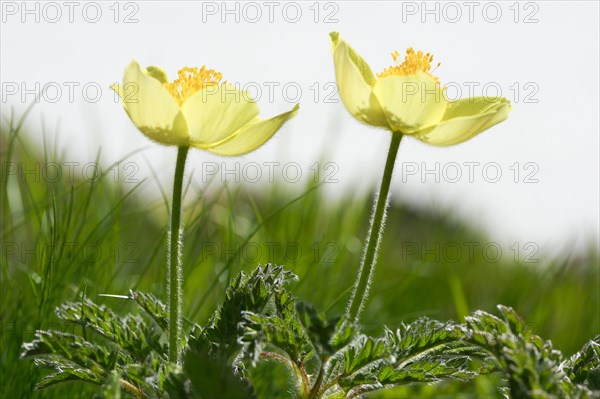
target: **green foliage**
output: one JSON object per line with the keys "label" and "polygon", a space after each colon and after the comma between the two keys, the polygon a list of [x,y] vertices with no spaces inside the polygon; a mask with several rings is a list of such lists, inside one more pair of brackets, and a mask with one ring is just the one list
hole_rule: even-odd
{"label": "green foliage", "polygon": [[403,324],[396,330],[385,329],[383,336],[375,338],[360,334],[356,334],[350,343],[331,357],[324,366],[324,384],[321,390],[325,392],[335,387],[334,392],[343,391],[347,397],[353,397],[366,392],[413,383],[437,382],[443,379],[469,380],[476,374],[468,369],[471,357],[475,358],[480,355],[478,349],[462,341],[462,333],[459,326],[448,323],[443,323],[423,318],[407,325]]}
{"label": "green foliage", "polygon": [[553,348],[551,341],[546,341],[529,331],[528,327],[512,308],[499,305],[500,318],[482,311],[478,311],[466,318],[466,340],[488,351],[493,357],[508,383],[504,390],[507,397],[518,398],[545,398],[552,397],[587,398],[600,395],[600,391],[592,392],[596,387],[590,377],[597,372],[600,366],[596,342],[590,342],[564,366],[562,352]]}
{"label": "green foliage", "polygon": [[104,347],[87,341],[78,336],[56,331],[37,331],[35,340],[24,345],[23,357],[36,357],[36,365],[40,367],[56,369],[57,373],[43,379],[37,387],[42,388],[69,379],[80,378],[85,381],[97,383],[105,379],[107,370],[112,370],[119,352],[111,352]]}
{"label": "green foliage", "polygon": [[563,370],[573,383],[587,385],[590,389],[600,391],[600,335],[589,342],[578,352],[562,364]]}
{"label": "green foliage", "polygon": [[[1,271],[1,311],[0,398],[27,397],[39,399],[61,397],[196,397],[203,393],[225,392],[242,397],[301,397],[311,394],[324,364],[339,364],[321,375],[321,394],[336,398],[364,377],[365,387],[377,380],[384,388],[367,394],[370,398],[459,397],[493,397],[501,384],[510,395],[510,379],[518,388],[565,375],[571,383],[544,384],[598,397],[598,338],[584,344],[600,330],[597,247],[533,264],[511,259],[491,262],[476,251],[474,257],[453,263],[437,255],[408,254],[403,242],[411,245],[408,249],[452,243],[486,243],[486,236],[444,212],[413,208],[396,202],[391,204],[374,285],[378,290],[364,312],[362,327],[339,318],[362,251],[360,244],[366,233],[370,198],[366,194],[345,195],[333,202],[320,191],[276,184],[254,190],[247,186],[201,184],[197,178],[191,179],[188,196],[202,192],[185,207],[185,279],[184,310],[189,341],[204,344],[187,350],[183,366],[168,365],[165,356],[167,313],[159,298],[165,298],[165,206],[137,193],[156,182],[116,183],[114,177],[123,172],[125,159],[117,160],[99,152],[94,159],[102,168],[102,175],[94,181],[63,178],[55,181],[2,171],[0,199]],[[530,322],[519,332],[507,333],[497,322],[493,335],[513,334],[511,351],[472,341],[468,326],[457,322],[467,338],[461,345],[486,351],[464,355],[474,359],[467,372],[484,374],[465,384],[460,372],[446,378],[453,370],[466,368],[458,352],[446,371],[413,359],[420,352],[405,353],[409,340],[395,348],[395,335],[422,314],[440,320],[461,319],[473,309],[491,309],[497,303],[509,303]],[[63,165],[74,160],[57,145],[44,140],[41,130],[20,134],[22,122],[6,117],[8,127],[0,126],[0,163],[31,171],[53,162]],[[297,283],[284,289],[278,282],[254,297],[243,283],[229,293],[230,285],[253,274],[257,261],[282,263],[299,278]],[[522,352],[533,332],[549,339],[568,356],[547,355],[539,348]],[[384,353],[398,352],[414,361],[403,365],[404,374],[376,354],[385,346]],[[129,292],[132,300],[112,299],[97,294]],[[412,374],[441,382],[405,384]],[[276,308],[278,289],[284,305],[295,302],[295,316],[288,307]],[[225,305],[228,297],[237,298],[236,289],[245,289],[245,299]],[[301,249],[297,257],[284,252],[288,241]],[[294,328],[282,334],[280,320],[293,320]],[[262,248],[258,257],[244,255],[247,248]],[[226,316],[207,322],[221,305]],[[86,256],[86,249],[100,248],[102,256]],[[28,138],[45,143],[42,150],[30,144]],[[30,349],[33,361],[18,359]],[[311,353],[300,367],[292,362]],[[355,348],[370,341],[368,353]],[[514,376],[513,366],[528,373]],[[382,331],[383,324],[400,328]],[[315,306],[294,299],[310,300]],[[290,190],[300,191],[291,199]],[[33,391],[35,384],[46,389]],[[492,367],[500,372],[487,374]],[[325,393],[322,388],[334,381]]]}
{"label": "green foliage", "polygon": [[[57,308],[56,312],[59,319],[81,325],[84,335],[87,329],[99,334],[108,340],[113,342],[125,353],[137,361],[142,361],[147,358],[151,351],[155,350],[160,354],[164,356],[166,349],[160,342],[161,331],[152,324],[145,321],[139,316],[126,315],[123,317],[119,317],[104,305],[100,306],[85,298],[80,303],[68,302]],[[139,298],[141,294],[132,293],[133,298]],[[145,298],[150,297],[146,293]]]}
{"label": "green foliage", "polygon": [[147,315],[143,316],[119,316],[104,306],[99,306],[85,298],[78,302],[68,302],[57,308],[57,316],[61,319],[81,326],[81,336],[53,331],[38,331],[35,340],[24,345],[23,357],[33,357],[35,365],[55,370],[37,385],[38,390],[62,382],[77,380],[99,384],[98,397],[127,394],[139,397],[165,397],[186,399],[219,397],[238,398],[264,397],[266,393],[254,391],[253,370],[260,362],[277,361],[285,365],[289,373],[290,385],[288,392],[303,398],[355,398],[367,393],[409,384],[420,384],[451,380],[467,381],[480,374],[499,369],[506,380],[505,395],[512,398],[535,398],[558,397],[589,398],[598,395],[599,348],[598,337],[567,361],[550,343],[531,333],[525,323],[510,307],[498,306],[501,318],[479,310],[467,318],[464,324],[420,318],[409,324],[402,323],[396,330],[385,328],[382,335],[374,337],[361,332],[361,326],[340,318],[329,320],[312,306],[297,301],[286,286],[297,277],[281,267],[268,264],[256,268],[251,274],[240,273],[231,281],[223,302],[204,326],[196,324],[191,328],[183,366],[168,363],[167,349],[163,343],[168,322],[165,305],[151,295],[133,291],[130,296]]}
{"label": "green foliage", "polygon": [[[150,316],[151,316],[158,326],[166,333],[168,330],[169,315],[165,305],[157,298],[154,295],[137,291],[130,291],[130,297],[137,302],[138,305]],[[165,348],[165,354],[168,352]]]}
{"label": "green foliage", "polygon": [[242,331],[241,323],[245,312],[262,312],[273,296],[280,296],[283,292],[283,284],[297,277],[279,266],[273,266],[269,264],[264,267],[258,267],[248,276],[241,272],[232,281],[225,294],[225,298],[222,304],[214,313],[204,328],[197,327],[192,331],[189,345],[193,348],[198,348],[213,353],[219,352],[229,356],[234,355],[239,349],[238,339]]}
{"label": "green foliage", "polygon": [[103,305],[99,306],[85,297],[79,302],[68,302],[55,309],[59,319],[80,326],[81,336],[52,330],[47,331],[41,330],[36,332],[36,339],[23,345],[22,357],[32,357],[36,366],[53,369],[57,372],[44,377],[36,388],[41,389],[59,382],[78,380],[99,384],[102,388],[97,394],[114,392],[117,381],[120,388],[138,397],[146,397],[149,393],[153,397],[162,397],[164,376],[172,366],[166,363],[166,346],[160,342],[165,339],[161,331],[147,318],[129,315],[119,316]]}
{"label": "green foliage", "polygon": [[196,349],[189,348],[185,354],[183,367],[177,367],[168,377],[164,388],[172,399],[214,398],[251,399],[255,398],[250,384],[235,374],[230,364],[223,357]]}

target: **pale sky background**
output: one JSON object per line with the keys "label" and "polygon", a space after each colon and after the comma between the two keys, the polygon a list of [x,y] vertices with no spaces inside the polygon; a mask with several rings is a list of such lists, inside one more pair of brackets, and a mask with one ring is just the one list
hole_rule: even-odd
{"label": "pale sky background", "polygon": [[[121,80],[125,66],[134,58],[142,65],[160,65],[173,77],[181,66],[207,66],[222,72],[225,79],[261,93],[258,103],[265,118],[292,108],[296,96],[301,106],[300,113],[260,150],[239,158],[220,158],[201,151],[192,151],[188,167],[194,168],[198,187],[202,187],[202,162],[217,162],[222,176],[221,162],[239,162],[241,170],[252,162],[260,164],[263,184],[268,184],[269,162],[276,162],[274,180],[282,181],[283,164],[297,162],[304,178],[312,177],[311,165],[320,160],[322,173],[333,172],[338,182],[323,185],[331,196],[354,190],[372,190],[381,176],[390,134],[362,125],[348,115],[333,89],[334,75],[328,33],[337,30],[377,72],[392,64],[390,52],[412,46],[433,53],[442,64],[435,72],[452,97],[502,94],[514,103],[508,120],[472,140],[454,147],[433,148],[408,137],[402,141],[392,188],[394,197],[420,206],[451,211],[481,227],[504,246],[535,242],[545,254],[597,243],[599,234],[599,5],[598,1],[478,2],[426,3],[382,1],[227,3],[227,14],[222,2],[158,1],[113,2],[27,3],[30,13],[24,13],[21,2],[3,1],[2,8],[0,75],[2,83],[2,124],[12,111],[19,117],[35,97],[22,91],[51,83],[48,93],[31,112],[26,126],[29,137],[41,143],[43,124],[48,138],[57,140],[66,160],[83,164],[94,160],[98,147],[102,146],[102,166],[107,166],[141,146],[148,148],[130,160],[139,164],[136,178],[151,177],[150,163],[169,192],[176,150],[154,144],[136,130],[107,86]],[[158,199],[155,182],[149,182],[142,194]],[[434,169],[439,162],[439,183],[433,174],[421,176],[422,169]],[[463,177],[452,183],[459,165]],[[493,184],[498,166],[503,176]],[[301,183],[289,183],[290,188],[301,190]],[[473,181],[469,181],[469,165],[473,165]],[[69,99],[69,87],[74,85],[73,98]]]}

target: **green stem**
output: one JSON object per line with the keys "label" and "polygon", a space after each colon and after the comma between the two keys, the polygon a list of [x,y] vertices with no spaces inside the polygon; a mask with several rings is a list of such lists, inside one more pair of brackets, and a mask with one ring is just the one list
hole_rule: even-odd
{"label": "green stem", "polygon": [[181,232],[181,212],[183,179],[186,159],[189,147],[185,146],[181,146],[178,150],[174,181],[169,239],[168,260],[168,272],[169,276],[168,285],[169,307],[169,360],[173,363],[180,363],[180,349],[182,322],[182,264],[181,260],[183,244],[183,238]]}
{"label": "green stem", "polygon": [[142,399],[146,399],[147,397],[142,390],[139,389],[132,384],[126,380],[120,377],[119,381],[120,385],[126,390],[132,394],[137,398]]}
{"label": "green stem", "polygon": [[347,316],[354,321],[358,320],[367,300],[370,286],[373,276],[377,258],[378,248],[383,234],[385,217],[388,200],[390,183],[399,146],[402,138],[402,134],[397,132],[393,132],[379,193],[374,204],[374,211],[372,216],[366,250],[361,264],[350,302],[347,309]]}
{"label": "green stem", "polygon": [[321,359],[321,364],[317,378],[314,385],[313,386],[310,390],[310,393],[308,398],[311,399],[317,398],[321,390],[321,386],[323,379],[324,371],[324,367],[326,363],[326,359],[322,358]]}

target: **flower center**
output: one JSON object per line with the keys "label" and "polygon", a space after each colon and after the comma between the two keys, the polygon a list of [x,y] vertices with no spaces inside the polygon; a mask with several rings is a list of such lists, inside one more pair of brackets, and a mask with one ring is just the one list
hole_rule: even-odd
{"label": "flower center", "polygon": [[209,86],[218,86],[221,82],[222,74],[212,69],[207,69],[204,65],[200,68],[194,67],[184,67],[178,71],[178,78],[169,83],[163,83],[163,85],[181,106],[185,101],[185,100],[195,93]]}
{"label": "flower center", "polygon": [[[397,51],[395,51],[391,54],[396,65],[386,68],[383,72],[376,74],[379,78],[396,75],[403,76],[414,74],[419,71],[424,72],[433,78],[439,84],[439,79],[431,74],[431,63],[433,60],[433,55],[429,53],[425,54],[421,51],[416,52],[412,47],[406,50],[406,54],[402,63],[397,62],[401,54]],[[436,68],[440,66],[439,62]]]}

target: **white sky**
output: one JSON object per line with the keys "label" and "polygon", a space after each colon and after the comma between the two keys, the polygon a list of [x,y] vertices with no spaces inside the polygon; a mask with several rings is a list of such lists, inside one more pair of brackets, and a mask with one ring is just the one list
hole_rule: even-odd
{"label": "white sky", "polygon": [[[321,180],[331,172],[337,181],[324,186],[334,196],[349,190],[372,190],[383,169],[389,134],[360,124],[348,115],[333,90],[334,75],[328,33],[337,30],[377,72],[391,64],[390,52],[412,46],[433,53],[442,64],[436,72],[452,97],[501,93],[514,103],[508,120],[470,141],[455,147],[434,148],[407,137],[401,145],[392,188],[394,196],[414,203],[454,212],[479,225],[502,245],[536,243],[546,253],[597,242],[599,234],[599,3],[595,1],[495,2],[403,2],[385,1],[221,3],[181,1],[91,2],[28,2],[26,13],[21,2],[3,1],[0,47],[1,113],[4,120],[13,109],[18,117],[35,98],[31,92],[50,83],[47,94],[33,110],[26,125],[33,139],[41,142],[43,122],[47,137],[57,140],[66,160],[80,163],[74,170],[80,174],[102,145],[102,165],[109,165],[136,148],[147,147],[143,154],[129,159],[139,165],[135,178],[151,177],[150,163],[164,186],[169,188],[176,150],[153,144],[135,129],[107,86],[122,79],[124,67],[134,58],[142,65],[161,65],[173,77],[181,66],[207,66],[221,71],[228,82],[238,82],[260,96],[261,117],[269,117],[292,108],[296,98],[301,104],[300,114],[260,150],[240,158],[221,158],[193,150],[189,167],[194,167],[198,188],[216,161],[221,177],[225,171],[220,163],[239,164],[241,180],[254,178],[257,162],[262,174],[259,184],[269,184],[269,171],[274,170],[274,179],[282,182],[283,165],[293,180],[298,162],[303,177],[313,176],[311,165],[320,160]],[[143,193],[158,198],[154,182]],[[120,180],[135,169],[122,166]],[[438,171],[422,176],[423,169],[435,170],[437,163]],[[493,183],[498,168],[503,175]],[[458,170],[462,177],[452,184]],[[280,162],[271,168],[267,162]]]}

